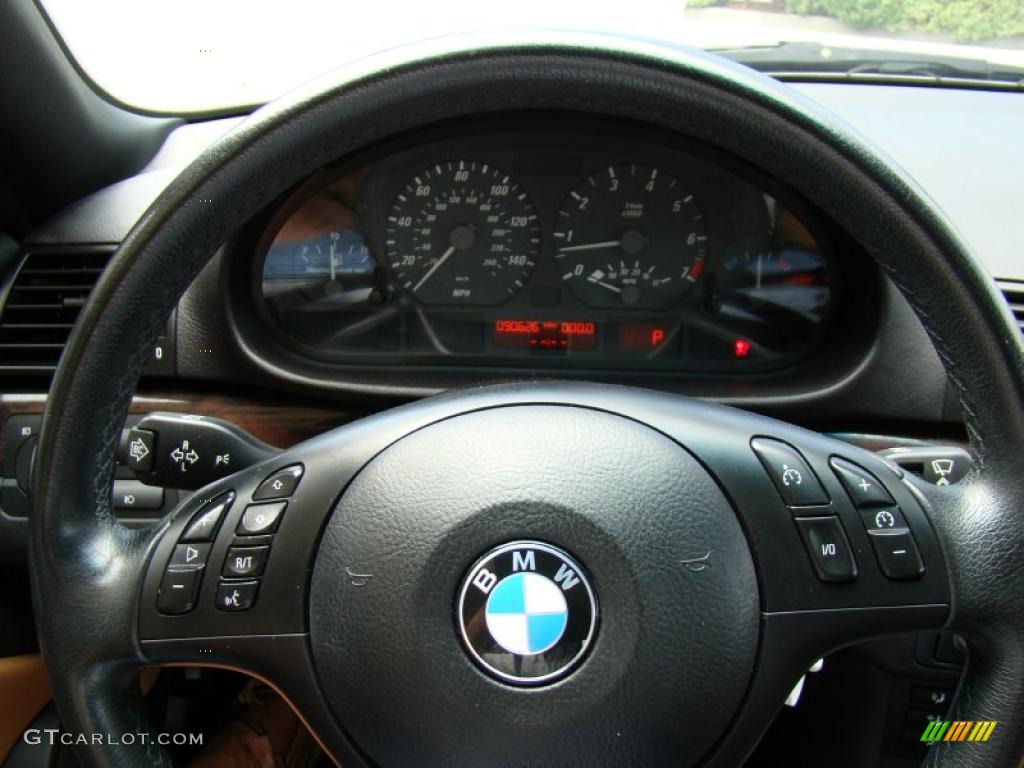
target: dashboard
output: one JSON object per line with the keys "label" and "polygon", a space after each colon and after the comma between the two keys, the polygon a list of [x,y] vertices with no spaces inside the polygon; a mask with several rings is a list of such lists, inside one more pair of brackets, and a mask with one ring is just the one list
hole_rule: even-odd
{"label": "dashboard", "polygon": [[235,299],[255,319],[253,335],[268,335],[296,356],[329,364],[479,366],[739,373],[771,371],[806,360],[836,329],[845,282],[864,283],[866,266],[856,258],[841,259],[826,227],[810,207],[752,170],[705,147],[624,125],[564,120],[457,126],[434,135],[408,138],[323,169],[277,203],[240,241],[235,253],[247,290]]}
{"label": "dashboard", "polygon": [[[906,303],[858,245],[815,206],[751,166],[697,143],[627,123],[563,114],[540,119],[461,120],[336,159],[284,194],[221,248],[182,299],[157,343],[127,428],[154,410],[220,415],[274,445],[290,445],[385,404],[471,384],[554,376],[635,384],[743,405],[815,428],[875,433],[848,437],[886,447],[884,434],[959,435],[959,411],[928,338]],[[21,290],[39,292],[56,271],[41,261],[60,262],[59,278],[100,269],[64,257],[106,259],[181,165],[235,122],[221,120],[180,126],[143,171],[80,201],[41,228],[26,244],[34,261],[11,269],[31,278]],[[978,163],[979,172],[963,177],[964,163],[934,164],[937,143],[952,153],[974,151],[984,141],[956,141],[956,122],[920,107],[934,97],[925,90],[808,86],[803,89],[863,117],[858,126],[902,136],[901,163],[919,156],[928,173],[958,175],[927,189],[974,199],[972,206],[949,206],[968,224],[975,220],[963,212],[999,215],[996,226],[976,226],[1008,253],[1014,248],[1005,234],[1015,218],[976,191],[997,167],[1006,174],[1013,163]],[[0,403],[4,423],[0,509],[5,554],[24,558],[29,468],[46,386],[41,380],[13,379]],[[178,505],[179,490],[139,484],[125,463],[111,492],[116,513],[143,525]],[[900,729],[908,696],[889,704],[892,726]],[[920,119],[928,130],[892,130],[909,119]],[[994,153],[1020,146],[1010,139],[989,143]],[[215,459],[228,473],[230,454],[218,449]],[[59,313],[79,300],[61,296]],[[0,305],[12,295],[0,279]],[[1020,191],[1009,182],[991,188]]]}

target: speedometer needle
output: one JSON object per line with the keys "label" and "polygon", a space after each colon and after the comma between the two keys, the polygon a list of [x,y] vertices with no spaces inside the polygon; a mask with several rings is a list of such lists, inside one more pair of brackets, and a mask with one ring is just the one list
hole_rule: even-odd
{"label": "speedometer needle", "polygon": [[429,279],[445,262],[456,250],[455,246],[450,246],[435,263],[424,275],[413,288],[412,291],[415,292],[419,290]]}
{"label": "speedometer needle", "polygon": [[581,251],[606,249],[620,246],[621,240],[609,241],[561,247],[557,250],[563,253]]}

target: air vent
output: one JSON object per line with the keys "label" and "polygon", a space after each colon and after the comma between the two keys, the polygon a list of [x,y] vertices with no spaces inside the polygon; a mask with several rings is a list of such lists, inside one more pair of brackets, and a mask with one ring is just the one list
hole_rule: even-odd
{"label": "air vent", "polygon": [[1018,281],[1000,280],[996,282],[1006,299],[1013,314],[1017,320],[1018,325],[1024,332],[1024,281]]}
{"label": "air vent", "polygon": [[0,373],[46,374],[54,370],[73,326],[88,296],[114,251],[112,246],[82,246],[78,248],[34,250],[25,256],[9,288],[0,316]]}

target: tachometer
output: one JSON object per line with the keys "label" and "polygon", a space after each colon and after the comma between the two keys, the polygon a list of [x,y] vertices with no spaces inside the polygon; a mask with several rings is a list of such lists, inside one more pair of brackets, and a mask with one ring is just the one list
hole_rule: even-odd
{"label": "tachometer", "polygon": [[540,244],[539,223],[532,203],[527,195],[507,173],[487,163],[469,160],[454,160],[424,169],[413,178],[396,197],[387,218],[385,245],[398,284],[424,304],[491,305],[498,304],[518,292],[525,284],[535,266]]}
{"label": "tachometer", "polygon": [[703,271],[707,246],[707,237],[702,214],[693,196],[677,179],[655,167],[632,164],[622,164],[609,167],[589,177],[570,192],[563,203],[554,234],[556,241],[556,256],[563,281],[582,302],[595,307],[620,308],[667,308],[681,299],[692,287]]}

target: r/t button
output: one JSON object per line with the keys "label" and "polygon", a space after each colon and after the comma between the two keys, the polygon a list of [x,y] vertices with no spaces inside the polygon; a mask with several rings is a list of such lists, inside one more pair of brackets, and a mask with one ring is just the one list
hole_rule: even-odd
{"label": "r/t button", "polygon": [[263,571],[271,548],[267,545],[254,547],[233,547],[228,550],[223,569],[223,576],[227,578],[238,578],[259,576]]}

